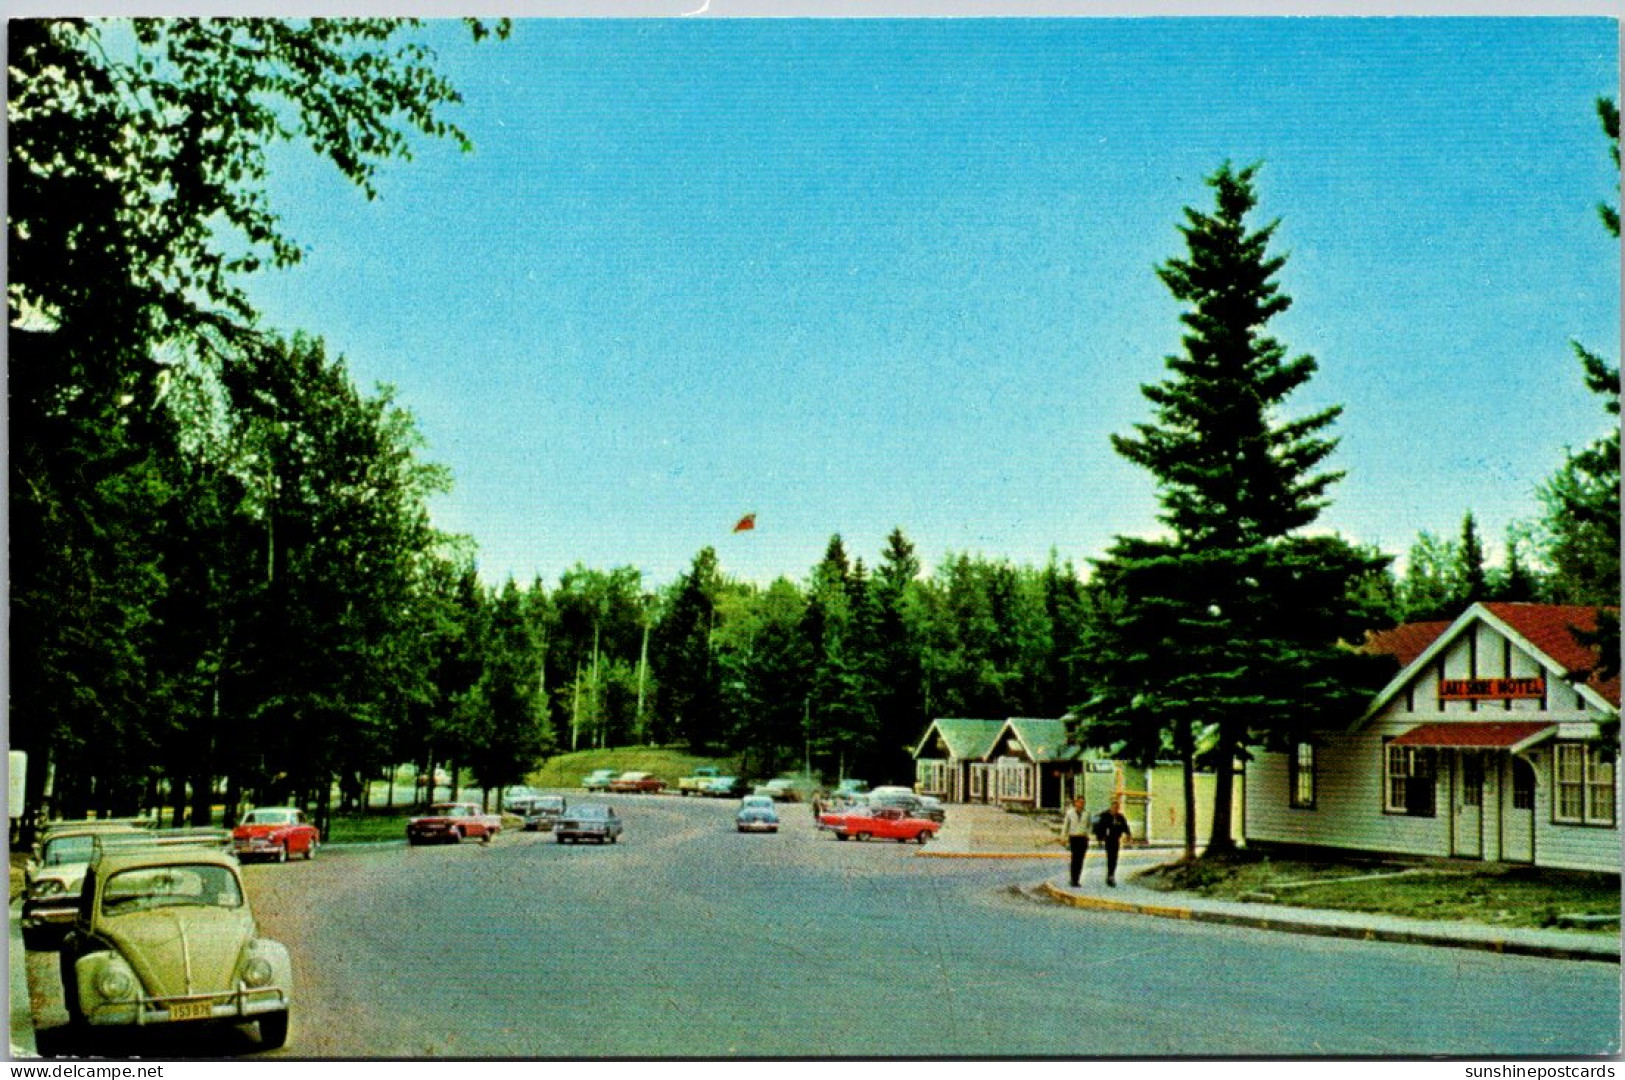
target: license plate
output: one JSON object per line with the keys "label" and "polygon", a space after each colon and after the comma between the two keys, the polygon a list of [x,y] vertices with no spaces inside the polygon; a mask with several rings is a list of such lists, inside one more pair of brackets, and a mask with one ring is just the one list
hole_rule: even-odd
{"label": "license plate", "polygon": [[171,1004],[168,1009],[169,1018],[174,1021],[206,1019],[212,1016],[212,1003],[205,1001],[200,1002],[179,1002]]}

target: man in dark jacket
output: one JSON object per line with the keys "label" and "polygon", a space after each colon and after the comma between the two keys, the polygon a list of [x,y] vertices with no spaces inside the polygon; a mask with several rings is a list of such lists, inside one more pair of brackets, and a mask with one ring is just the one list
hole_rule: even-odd
{"label": "man in dark jacket", "polygon": [[1121,811],[1121,798],[1114,798],[1109,809],[1101,812],[1094,820],[1094,836],[1104,844],[1107,857],[1107,886],[1116,887],[1115,874],[1122,840],[1130,836],[1130,828],[1126,818]]}

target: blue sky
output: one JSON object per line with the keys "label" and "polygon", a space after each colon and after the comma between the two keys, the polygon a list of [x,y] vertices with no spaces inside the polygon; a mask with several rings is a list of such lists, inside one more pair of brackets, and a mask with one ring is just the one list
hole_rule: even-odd
{"label": "blue sky", "polygon": [[[1151,416],[1138,386],[1163,378],[1162,358],[1179,347],[1178,310],[1153,268],[1181,250],[1181,207],[1211,202],[1201,179],[1224,161],[1261,162],[1259,222],[1280,217],[1281,285],[1296,303],[1271,326],[1293,351],[1314,354],[1321,370],[1289,411],[1343,404],[1335,466],[1348,472],[1320,524],[1399,555],[1423,528],[1453,537],[1470,509],[1495,549],[1507,522],[1536,514],[1535,487],[1607,422],[1582,385],[1569,338],[1618,355],[1620,256],[1594,212],[1617,179],[1592,104],[1617,86],[1617,24],[1607,19],[1043,19],[521,20],[509,41],[473,45],[447,24],[429,30],[466,102],[454,115],[478,147],[470,156],[433,143],[388,169],[373,203],[306,158],[280,155],[272,197],[309,256],[298,269],[258,278],[251,288],[270,325],[322,334],[362,385],[393,384],[457,486],[433,505],[439,526],[474,536],[486,580],[555,578],[571,564],[639,566],[652,584],[677,577],[703,545],[716,546],[725,572],[754,581],[804,576],[834,533],[873,564],[888,531],[901,525],[929,567],[954,550],[1040,564],[1051,550],[1082,565],[1120,535],[1156,529],[1152,478],[1113,455],[1108,438]],[[755,532],[729,533],[744,512],[758,514]]]}

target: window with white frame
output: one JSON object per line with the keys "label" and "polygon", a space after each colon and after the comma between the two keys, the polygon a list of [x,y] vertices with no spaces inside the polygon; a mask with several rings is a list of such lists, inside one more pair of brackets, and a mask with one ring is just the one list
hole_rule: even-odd
{"label": "window with white frame", "polygon": [[1555,789],[1554,818],[1557,822],[1608,825],[1615,824],[1615,751],[1610,747],[1580,743],[1561,743],[1556,745],[1554,757]]}
{"label": "window with white frame", "polygon": [[1435,816],[1435,789],[1436,751],[1430,748],[1398,746],[1388,744],[1385,748],[1385,811],[1389,813],[1426,817]]}
{"label": "window with white frame", "polygon": [[1000,799],[1011,800],[1031,800],[1033,796],[1032,787],[1032,767],[1025,761],[1005,759],[998,763],[998,791]]}
{"label": "window with white frame", "polygon": [[917,774],[918,788],[922,793],[939,794],[946,791],[949,767],[946,761],[931,759],[922,759],[917,761]]}
{"label": "window with white frame", "polygon": [[1315,805],[1315,747],[1308,743],[1298,743],[1289,755],[1289,805],[1294,808],[1314,809]]}

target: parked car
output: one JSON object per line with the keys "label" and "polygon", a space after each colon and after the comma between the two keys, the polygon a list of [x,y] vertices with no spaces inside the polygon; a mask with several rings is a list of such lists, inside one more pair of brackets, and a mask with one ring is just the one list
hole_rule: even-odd
{"label": "parked car", "polygon": [[554,827],[554,832],[558,843],[576,843],[584,839],[592,839],[600,843],[616,843],[623,830],[623,823],[612,808],[601,804],[582,804],[569,809],[559,818]]}
{"label": "parked car", "polygon": [[888,792],[870,793],[862,799],[864,804],[871,807],[893,807],[903,810],[907,815],[917,817],[927,816],[923,797],[910,793],[893,790]]}
{"label": "parked car", "polygon": [[837,840],[852,838],[863,840],[871,838],[894,839],[901,843],[911,839],[923,845],[942,826],[925,818],[911,817],[900,808],[887,806],[869,806],[854,808],[844,812],[831,812],[820,815],[818,827],[832,832]]}
{"label": "parked car", "polygon": [[248,812],[232,832],[232,848],[240,859],[262,857],[284,862],[297,853],[307,860],[314,858],[320,841],[319,830],[305,818],[303,810],[291,807],[256,808]]}
{"label": "parked car", "polygon": [[598,769],[590,773],[582,779],[581,786],[589,792],[604,792],[609,790],[611,782],[619,776],[618,770],[612,769]]}
{"label": "parked car", "polygon": [[501,816],[484,813],[477,803],[439,803],[432,806],[427,814],[409,819],[406,829],[407,842],[414,845],[437,842],[456,843],[467,837],[476,837],[487,843],[501,831]]}
{"label": "parked car", "polygon": [[764,795],[781,802],[794,802],[809,801],[818,795],[817,785],[811,780],[800,777],[780,777],[771,780],[756,788],[753,794]]}
{"label": "parked car", "polygon": [[694,769],[692,775],[680,778],[677,787],[679,794],[683,796],[702,794],[706,792],[708,783],[721,775],[719,768],[711,766],[699,766]]}
{"label": "parked car", "polygon": [[882,797],[896,795],[916,795],[913,787],[894,785],[883,785],[872,789],[867,793],[873,796]]}
{"label": "parked car", "polygon": [[557,820],[567,810],[568,804],[566,797],[559,795],[538,795],[528,800],[519,814],[523,821],[523,828],[527,831],[552,831]]}
{"label": "parked car", "polygon": [[533,788],[523,785],[516,785],[505,790],[503,797],[502,808],[504,812],[518,815],[522,814],[522,807],[542,793]]}
{"label": "parked car", "polygon": [[917,815],[940,824],[945,823],[946,808],[939,798],[932,796],[922,796],[917,797],[921,805]]}
{"label": "parked car", "polygon": [[744,798],[736,815],[736,831],[741,832],[777,832],[780,824],[779,817],[772,797],[752,795]]}
{"label": "parked car", "polygon": [[658,793],[664,789],[665,785],[664,781],[650,773],[644,772],[625,772],[609,783],[609,792],[628,794],[644,793],[649,794]]}
{"label": "parked car", "polygon": [[95,850],[96,837],[106,835],[142,837],[146,831],[127,821],[84,821],[49,825],[38,841],[33,856],[25,863],[21,924],[25,948],[44,951],[55,948],[75,919],[83,879]]}
{"label": "parked car", "polygon": [[122,845],[100,850],[88,867],[76,922],[64,941],[59,964],[70,1025],[95,1027],[258,1022],[261,1047],[273,1050],[286,1042],[293,989],[292,961],[286,947],[258,934],[234,855],[211,847],[172,845]]}
{"label": "parked car", "polygon": [[719,776],[710,779],[703,788],[703,794],[714,797],[733,797],[743,794],[746,786],[742,779],[734,776]]}
{"label": "parked car", "polygon": [[848,778],[839,781],[831,794],[835,797],[841,797],[861,795],[868,792],[869,786],[865,780]]}

